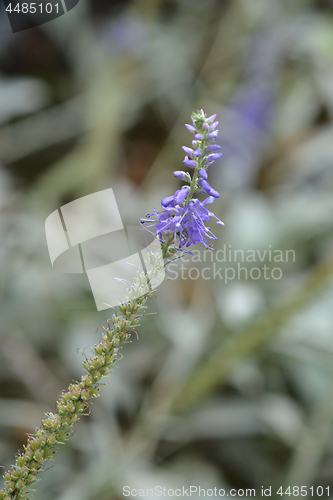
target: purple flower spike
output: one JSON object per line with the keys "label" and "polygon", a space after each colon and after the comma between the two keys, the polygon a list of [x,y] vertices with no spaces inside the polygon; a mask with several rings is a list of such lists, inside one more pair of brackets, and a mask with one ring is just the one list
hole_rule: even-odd
{"label": "purple flower spike", "polygon": [[206,137],[208,139],[215,139],[218,135],[218,130],[215,130],[215,131],[208,133]]}
{"label": "purple flower spike", "polygon": [[202,179],[201,178],[198,182],[198,183],[207,194],[211,194],[211,192],[213,189],[206,180]]}
{"label": "purple flower spike", "polygon": [[190,156],[194,153],[193,149],[185,146],[182,146],[182,148],[186,154]]}
{"label": "purple flower spike", "polygon": [[195,168],[197,165],[196,161],[192,160],[191,160],[187,155],[183,161],[184,165],[190,167]]}
{"label": "purple flower spike", "polygon": [[219,198],[220,196],[220,195],[216,190],[212,188],[209,193],[209,194],[215,198]]}
{"label": "purple flower spike", "polygon": [[186,181],[187,180],[188,180],[185,172],[183,171],[174,171],[173,174],[176,178],[179,178]]}
{"label": "purple flower spike", "polygon": [[195,127],[189,124],[185,124],[185,126],[191,133],[195,134],[196,132],[196,131]]}
{"label": "purple flower spike", "polygon": [[207,156],[207,160],[209,161],[213,161],[218,159],[222,157],[224,155],[221,153],[212,153]]}
{"label": "purple flower spike", "polygon": [[[221,195],[208,184],[207,167],[223,155],[219,152],[220,146],[214,143],[218,134],[216,116],[215,114],[207,118],[203,110],[197,110],[191,117],[193,125],[186,124],[186,128],[195,135],[192,144],[193,148],[185,146],[182,147],[186,155],[183,161],[184,165],[195,169],[192,178],[190,174],[181,170],[175,170],[172,175],[191,184],[178,190],[171,196],[161,199],[163,211],[152,213],[158,220],[153,220],[148,216],[140,222],[149,223],[148,227],[154,227],[155,234],[159,236],[163,244],[168,248],[170,241],[178,242],[179,249],[201,242],[207,248],[213,247],[209,240],[218,238],[211,232],[210,227],[205,225],[213,216],[219,225],[225,225],[211,212],[205,207]],[[193,194],[200,188],[209,195],[203,202],[193,198]]]}
{"label": "purple flower spike", "polygon": [[208,176],[207,172],[205,171],[207,170],[205,170],[201,168],[201,169],[198,170],[198,172],[202,179],[207,180]]}
{"label": "purple flower spike", "polygon": [[210,144],[212,145],[208,145],[206,149],[207,149],[208,152],[217,151],[217,150],[221,149],[221,146],[220,146],[216,144]]}

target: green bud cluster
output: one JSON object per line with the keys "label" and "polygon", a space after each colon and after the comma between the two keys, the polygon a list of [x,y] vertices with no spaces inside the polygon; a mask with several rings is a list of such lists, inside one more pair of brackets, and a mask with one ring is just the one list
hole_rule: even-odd
{"label": "green bud cluster", "polygon": [[138,315],[144,307],[146,301],[151,292],[149,285],[149,278],[141,272],[138,272],[137,279],[132,288],[137,292],[138,288],[144,292],[140,297],[129,292],[129,297],[136,296],[136,298],[120,305],[120,315],[113,314],[112,319],[113,327],[108,327],[98,345],[94,346],[92,357],[84,361],[83,365],[87,373],[81,377],[81,381],[70,384],[67,391],[62,392],[56,403],[56,413],[45,413],[40,426],[34,435],[29,435],[27,443],[17,457],[14,465],[4,474],[5,487],[0,492],[0,500],[18,500],[28,498],[28,493],[24,490],[36,481],[36,474],[42,470],[43,463],[56,453],[57,445],[67,440],[72,433],[73,427],[83,412],[89,408],[88,400],[98,397],[99,390],[98,383],[101,377],[109,374],[112,366],[117,359],[117,355],[121,343],[128,340],[140,320]]}

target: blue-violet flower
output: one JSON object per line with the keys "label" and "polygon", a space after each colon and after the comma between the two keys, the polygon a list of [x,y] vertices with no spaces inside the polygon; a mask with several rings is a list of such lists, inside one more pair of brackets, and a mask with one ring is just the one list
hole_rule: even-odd
{"label": "blue-violet flower", "polygon": [[[207,239],[218,239],[211,231],[209,226],[205,226],[204,222],[209,222],[211,217],[214,217],[219,225],[225,225],[205,206],[221,195],[207,183],[207,167],[223,155],[219,152],[220,146],[214,143],[218,133],[216,129],[218,122],[214,121],[217,115],[206,116],[202,109],[192,114],[191,118],[193,125],[185,124],[186,128],[195,135],[192,143],[193,149],[186,146],[181,147],[187,153],[183,162],[185,166],[194,169],[192,176],[188,173],[181,171],[174,171],[174,176],[190,183],[190,186],[184,186],[173,195],[162,199],[161,204],[164,209],[159,212],[154,211],[147,219],[141,219],[142,223],[150,223],[149,227],[154,227],[155,234],[159,236],[162,242],[167,246],[172,242],[179,244],[179,248],[188,247],[192,244],[203,243],[206,248],[211,248],[212,244]],[[197,193],[202,191],[210,196],[202,201],[193,196]],[[155,216],[157,220],[150,219],[151,215]]]}

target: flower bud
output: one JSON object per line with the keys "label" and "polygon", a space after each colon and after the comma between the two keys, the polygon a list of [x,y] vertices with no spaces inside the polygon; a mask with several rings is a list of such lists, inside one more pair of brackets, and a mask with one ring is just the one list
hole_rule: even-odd
{"label": "flower bud", "polygon": [[36,471],[40,469],[41,466],[40,465],[36,460],[32,460],[30,463],[30,466],[31,470],[36,470]]}
{"label": "flower bud", "polygon": [[[209,194],[215,198],[219,198],[220,196],[220,195],[216,190],[212,188],[209,193]],[[225,224],[220,222],[222,221],[217,221],[217,224],[223,225]]]}
{"label": "flower bud", "polygon": [[25,464],[26,460],[25,456],[18,456],[16,460],[16,462],[19,466],[23,466]]}
{"label": "flower bud", "polygon": [[86,375],[82,377],[82,381],[87,385],[85,386],[89,386],[93,384],[93,379],[91,375]]}
{"label": "flower bud", "polygon": [[182,148],[187,155],[190,156],[194,153],[193,149],[186,146],[182,146]]}
{"label": "flower bud", "polygon": [[215,139],[218,135],[218,130],[214,130],[214,131],[207,134],[206,138],[209,139]]}
{"label": "flower bud", "polygon": [[58,433],[58,437],[60,441],[64,441],[66,439],[67,435],[67,433],[63,431],[59,431]]}
{"label": "flower bud", "polygon": [[57,435],[54,433],[53,433],[48,436],[47,440],[50,445],[55,445],[57,443],[58,439]]}
{"label": "flower bud", "polygon": [[194,168],[197,166],[197,162],[195,160],[191,160],[187,155],[183,161],[184,165],[189,167]]}
{"label": "flower bud", "polygon": [[73,400],[78,400],[80,396],[80,389],[78,388],[76,388],[71,391],[71,395]]}
{"label": "flower bud", "polygon": [[218,145],[216,144],[211,144],[209,145],[208,145],[206,149],[207,149],[208,152],[216,151],[222,148]]}
{"label": "flower bud", "polygon": [[22,479],[18,479],[16,482],[16,489],[20,490],[24,488],[26,486],[24,481]]}
{"label": "flower bud", "polygon": [[212,153],[207,156],[207,160],[209,161],[213,161],[222,157],[224,155],[221,153]]}
{"label": "flower bud", "polygon": [[11,474],[9,471],[5,473],[4,478],[6,482],[10,481],[11,479]]}
{"label": "flower bud", "polygon": [[75,410],[75,405],[73,401],[68,401],[66,406],[69,411],[72,412]]}
{"label": "flower bud", "polygon": [[33,450],[36,450],[38,447],[38,441],[34,439],[32,440],[31,441],[30,439],[29,444]]}
{"label": "flower bud", "polygon": [[80,412],[84,410],[85,409],[87,405],[82,401],[77,401],[75,406],[75,410],[76,412]]}
{"label": "flower bud", "polygon": [[43,459],[43,455],[44,457],[43,451],[41,449],[37,449],[34,454],[34,459],[38,462],[42,461]]}
{"label": "flower bud", "polygon": [[207,194],[210,194],[212,189],[212,188],[206,180],[202,179],[201,178],[198,182],[198,183]]}
{"label": "flower bud", "polygon": [[7,492],[12,493],[14,491],[15,487],[15,482],[13,481],[11,481],[6,484],[6,488]]}
{"label": "flower bud", "polygon": [[190,132],[195,134],[196,132],[196,131],[195,127],[189,124],[185,124],[185,126]]}
{"label": "flower bud", "polygon": [[[72,422],[70,417],[67,415],[63,417],[62,420],[65,425],[69,427],[70,426]],[[60,436],[61,431],[58,431],[58,436]],[[59,438],[60,440],[60,437]]]}
{"label": "flower bud", "polygon": [[209,131],[211,132],[215,130],[219,123],[220,122],[216,121],[209,126]]}
{"label": "flower bud", "polygon": [[90,391],[93,396],[97,396],[98,392],[99,392],[99,388],[95,387],[91,387],[90,390]]}
{"label": "flower bud", "polygon": [[31,449],[27,449],[25,452],[24,457],[25,455],[26,459],[31,460],[33,457],[33,450]]}
{"label": "flower bud", "polygon": [[210,124],[213,123],[217,115],[215,114],[212,115],[206,119],[206,123]]}
{"label": "flower bud", "polygon": [[36,480],[36,478],[35,474],[31,473],[29,475],[28,473],[27,480],[27,484],[28,482],[30,483]]}
{"label": "flower bud", "polygon": [[199,175],[203,178],[201,179],[207,180],[208,176],[207,171],[205,169],[201,168],[198,171]]}
{"label": "flower bud", "polygon": [[186,172],[182,171],[174,171],[173,174],[175,177],[183,180],[187,180]]}
{"label": "flower bud", "polygon": [[82,389],[81,394],[81,398],[84,400],[89,399],[91,397],[91,393],[86,389]]}
{"label": "flower bud", "polygon": [[45,447],[44,450],[44,456],[45,458],[49,458],[53,456],[55,452],[55,450],[54,450],[50,447]]}
{"label": "flower bud", "polygon": [[28,498],[28,496],[27,492],[21,491],[19,492],[18,492],[17,496],[17,500],[24,500]]}
{"label": "flower bud", "polygon": [[46,436],[44,435],[45,436],[40,436],[38,440],[38,443],[40,447],[44,447],[46,443]]}

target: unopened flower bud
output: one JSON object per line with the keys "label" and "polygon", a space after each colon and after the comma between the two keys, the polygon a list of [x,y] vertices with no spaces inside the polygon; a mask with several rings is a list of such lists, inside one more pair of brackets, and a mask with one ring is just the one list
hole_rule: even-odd
{"label": "unopened flower bud", "polygon": [[76,388],[71,391],[71,393],[72,399],[77,400],[79,399],[80,395],[80,389]]}
{"label": "unopened flower bud", "polygon": [[6,490],[10,493],[12,493],[14,491],[15,487],[15,482],[13,481],[11,481],[7,483],[6,486]]}
{"label": "unopened flower bud", "polygon": [[186,146],[182,146],[182,148],[187,155],[190,156],[194,153],[194,150]]}
{"label": "unopened flower bud", "polygon": [[53,456],[55,452],[55,450],[54,450],[50,447],[45,447],[44,450],[44,456],[45,458],[49,458]]}
{"label": "unopened flower bud", "polygon": [[16,460],[16,461],[19,466],[23,466],[25,464],[26,460],[25,456],[18,456]]}
{"label": "unopened flower bud", "polygon": [[60,441],[64,441],[66,439],[67,435],[67,433],[63,431],[58,431],[58,437]]}
{"label": "unopened flower bud", "polygon": [[16,482],[16,486],[15,484],[16,489],[20,490],[24,488],[25,487],[25,483],[22,479],[18,479]]}
{"label": "unopened flower bud", "polygon": [[37,449],[34,454],[34,459],[38,462],[39,462],[43,459],[43,455],[44,455],[42,450],[41,449]]}
{"label": "unopened flower bud", "polygon": [[75,405],[73,401],[68,401],[66,405],[67,409],[71,412],[73,412],[75,409]]}
{"label": "unopened flower bud", "polygon": [[195,127],[189,124],[185,124],[185,127],[192,133],[196,133],[196,131]]}
{"label": "unopened flower bud", "polygon": [[194,168],[197,166],[197,162],[195,160],[191,160],[187,155],[183,161],[184,165],[189,167]]}
{"label": "unopened flower bud", "polygon": [[206,119],[206,123],[210,124],[213,123],[217,115],[215,114],[212,115]]}
{"label": "unopened flower bud", "polygon": [[38,441],[34,439],[30,441],[29,440],[29,444],[33,450],[36,450],[38,447]]}
{"label": "unopened flower bud", "polygon": [[57,443],[58,439],[57,435],[55,434],[50,434],[47,439],[49,444],[51,445],[55,445]]}
{"label": "unopened flower bud", "polygon": [[207,180],[208,176],[207,172],[206,170],[201,168],[201,169],[198,170],[199,175],[203,178],[201,179]]}

